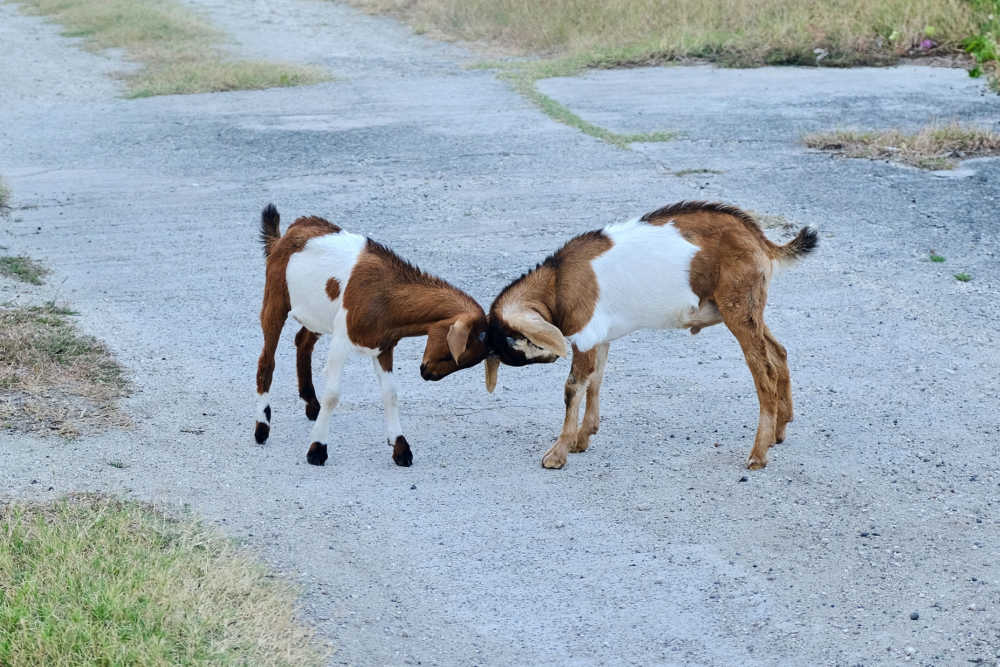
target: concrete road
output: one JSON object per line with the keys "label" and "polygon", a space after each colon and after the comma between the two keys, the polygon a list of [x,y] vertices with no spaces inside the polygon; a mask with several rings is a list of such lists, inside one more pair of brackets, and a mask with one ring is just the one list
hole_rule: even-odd
{"label": "concrete road", "polygon": [[[137,390],[124,404],[136,427],[66,442],[3,433],[0,493],[29,499],[95,489],[194,510],[252,548],[303,588],[303,616],[337,647],[332,664],[895,664],[995,664],[1000,658],[1000,387],[998,376],[1000,160],[971,161],[949,175],[832,156],[803,148],[802,132],[847,125],[912,128],[934,119],[976,121],[997,130],[999,99],[960,70],[906,67],[872,70],[661,68],[606,72],[540,82],[540,88],[591,121],[618,131],[674,130],[678,140],[619,150],[547,118],[486,71],[466,68],[477,55],[418,37],[394,22],[323,2],[191,0],[234,39],[233,50],[244,55],[327,66],[338,80],[306,88],[123,100],[108,73],[124,67],[114,54],[86,54],[51,26],[0,3],[0,166],[18,209],[0,227],[0,246],[41,259],[55,271],[41,295],[67,301],[81,312],[81,327],[108,342],[133,378]],[[413,468],[396,468],[383,439],[381,400],[368,361],[349,362],[325,468],[305,464],[309,426],[296,395],[290,324],[278,352],[271,440],[262,448],[252,441],[263,261],[256,239],[259,211],[272,200],[286,221],[314,213],[379,240],[488,303],[501,288],[573,235],[683,199],[719,200],[822,229],[820,251],[774,281],[767,315],[772,329],[789,351],[798,417],[762,472],[743,470],[758,415],[752,382],[734,338],[721,326],[700,333],[642,332],[613,343],[604,389],[601,433],[560,472],[538,465],[562,419],[562,386],[569,364],[501,370],[497,394],[485,394],[481,367],[429,384],[418,377],[422,341],[406,341],[396,352],[404,429],[416,454]]]}

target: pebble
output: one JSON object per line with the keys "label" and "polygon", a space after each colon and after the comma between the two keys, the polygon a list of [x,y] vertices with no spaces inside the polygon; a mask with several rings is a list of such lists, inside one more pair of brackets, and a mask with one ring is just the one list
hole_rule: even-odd
{"label": "pebble", "polygon": [[910,619],[913,620],[918,620],[919,618],[919,613],[915,611],[910,614]]}

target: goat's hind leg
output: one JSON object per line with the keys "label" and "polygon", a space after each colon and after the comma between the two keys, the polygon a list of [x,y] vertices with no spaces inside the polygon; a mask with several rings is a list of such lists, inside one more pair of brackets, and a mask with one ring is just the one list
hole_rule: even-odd
{"label": "goat's hind leg", "polygon": [[570,449],[573,454],[588,450],[590,437],[599,431],[600,399],[599,394],[606,365],[609,348],[609,342],[596,346],[595,367],[587,383],[586,396],[586,405],[583,419],[574,444]]}
{"label": "goat's hind leg", "polygon": [[264,444],[269,436],[271,416],[271,409],[269,403],[269,392],[272,381],[274,368],[274,355],[289,309],[286,303],[276,303],[272,301],[265,301],[260,317],[264,341],[264,345],[259,358],[256,380],[257,388],[257,414],[254,433],[255,439],[258,444]]}
{"label": "goat's hind leg", "polygon": [[311,442],[307,454],[307,462],[313,465],[324,465],[328,457],[327,445],[323,442],[328,434],[329,423],[331,414],[339,402],[341,377],[343,369],[350,347],[345,325],[331,336],[331,344],[325,369],[326,381],[318,415],[312,429],[310,438]]}
{"label": "goat's hind leg", "polygon": [[772,361],[777,371],[777,411],[775,437],[775,443],[782,443],[785,438],[787,424],[794,420],[794,413],[790,380],[790,374],[787,362],[787,352],[784,346],[778,342],[766,325],[764,325],[764,335],[768,342],[772,357]]}
{"label": "goat's hind leg", "polygon": [[574,345],[574,352],[571,369],[565,385],[564,397],[566,410],[562,431],[556,441],[543,457],[542,462],[542,467],[557,469],[563,467],[571,447],[576,447],[578,429],[579,407],[587,387],[587,383],[595,369],[597,352],[596,347],[586,352],[580,352]]}
{"label": "goat's hind leg", "polygon": [[398,394],[395,378],[392,373],[393,355],[393,348],[381,352],[373,361],[373,366],[379,381],[384,405],[384,415],[387,439],[388,444],[393,447],[392,460],[399,466],[407,467],[412,465],[413,457],[409,444],[402,433],[399,415]]}
{"label": "goat's hind leg", "polygon": [[776,441],[776,426],[779,407],[778,370],[771,353],[770,346],[764,332],[763,309],[766,302],[766,285],[751,289],[745,300],[719,306],[726,325],[738,340],[754,380],[759,402],[759,420],[754,444],[746,464],[749,469],[759,469],[767,466],[767,451]]}
{"label": "goat's hind leg", "polygon": [[308,419],[312,421],[316,421],[320,408],[312,378],[312,356],[315,345],[320,335],[302,327],[294,338],[297,351],[297,375],[300,398],[306,402],[305,412]]}

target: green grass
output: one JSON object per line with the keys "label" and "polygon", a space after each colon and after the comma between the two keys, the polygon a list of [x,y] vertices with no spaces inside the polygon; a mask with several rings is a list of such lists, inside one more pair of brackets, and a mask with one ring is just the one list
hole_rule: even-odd
{"label": "green grass", "polygon": [[321,665],[328,652],[315,641],[310,630],[294,617],[294,592],[254,560],[213,531],[191,520],[176,521],[138,504],[93,496],[77,496],[46,504],[16,504],[0,507],[0,665]]}
{"label": "green grass", "polygon": [[658,63],[698,58],[735,66],[776,64],[852,66],[889,64],[902,56],[923,53],[921,42],[930,37],[938,46],[931,51],[956,53],[962,40],[976,33],[987,19],[990,0],[838,0],[830,2],[803,2],[795,0],[548,0],[539,3],[520,0],[349,0],[358,7],[401,17],[422,31],[487,44],[520,54],[579,58],[593,67]]}
{"label": "green grass", "polygon": [[24,0],[24,6],[31,12],[48,16],[65,27],[64,35],[84,38],[90,48],[122,48],[129,59],[142,64],[138,72],[122,75],[128,88],[127,97],[209,92],[291,86],[313,83],[329,78],[321,69],[293,65],[231,59],[217,46],[225,37],[194,13],[175,0]]}
{"label": "green grass", "polygon": [[961,272],[954,275],[957,280],[961,282],[968,282],[973,279],[971,275],[965,272]]}
{"label": "green grass", "polygon": [[0,256],[0,275],[13,278],[29,284],[41,285],[43,282],[42,278],[49,272],[44,266],[28,257],[24,256]]}
{"label": "green grass", "polygon": [[807,146],[852,157],[889,160],[931,170],[952,169],[960,159],[1000,155],[1000,134],[990,130],[954,123],[931,125],[909,133],[894,129],[877,131],[841,130],[806,135],[803,140]]}
{"label": "green grass", "polygon": [[942,263],[946,261],[946,258],[942,256],[937,254],[933,251],[931,251],[929,257],[930,261],[936,263]]}

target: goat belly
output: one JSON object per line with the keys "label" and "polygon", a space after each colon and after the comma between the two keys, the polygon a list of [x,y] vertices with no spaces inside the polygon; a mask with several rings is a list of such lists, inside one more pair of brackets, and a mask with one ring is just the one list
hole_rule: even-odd
{"label": "goat belly", "polygon": [[691,260],[700,249],[686,240],[672,224],[653,225],[637,220],[607,226],[603,231],[613,242],[613,247],[590,262],[598,282],[599,292],[593,315],[585,327],[569,338],[581,351],[644,328],[676,328],[684,326],[693,310],[697,310],[699,300],[690,287],[689,277]]}
{"label": "goat belly", "polygon": [[[286,270],[286,276],[291,308],[290,315],[308,329],[317,333],[332,333],[336,316],[341,307],[343,293],[351,273],[366,242],[365,237],[347,232],[338,233],[311,238],[302,250],[290,256]],[[338,296],[331,300],[327,287],[331,278],[335,279],[340,287]]]}

